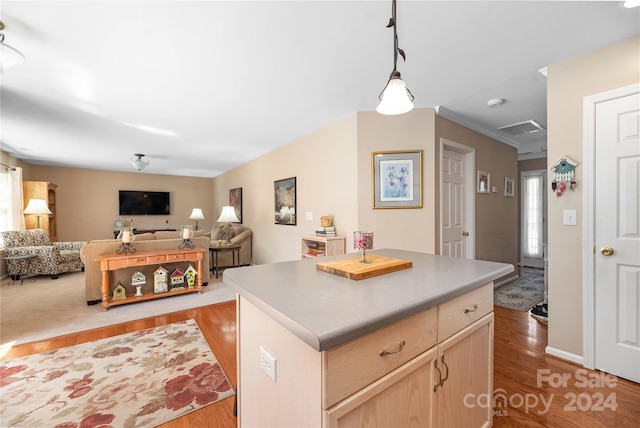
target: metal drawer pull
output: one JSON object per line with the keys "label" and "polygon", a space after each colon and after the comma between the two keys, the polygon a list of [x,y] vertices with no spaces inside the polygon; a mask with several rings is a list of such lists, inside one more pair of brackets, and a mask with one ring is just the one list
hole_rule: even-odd
{"label": "metal drawer pull", "polygon": [[464,313],[474,312],[478,309],[478,305],[476,304],[474,304],[472,309],[468,308],[466,308],[464,309]]}
{"label": "metal drawer pull", "polygon": [[441,387],[443,382],[442,379],[442,373],[439,367],[438,366],[438,361],[436,358],[434,361],[435,370],[436,369],[438,373],[438,381],[434,386],[434,393],[440,385]]}
{"label": "metal drawer pull", "polygon": [[379,356],[382,356],[398,353],[402,350],[405,345],[405,341],[403,339],[401,342],[400,341],[396,350],[390,351],[384,350],[380,351]]}
{"label": "metal drawer pull", "polygon": [[441,361],[443,365],[443,366],[446,370],[446,374],[445,374],[444,378],[441,379],[440,386],[443,386],[444,382],[448,379],[449,375],[449,371],[448,366],[445,361],[444,356],[443,354],[441,357]]}

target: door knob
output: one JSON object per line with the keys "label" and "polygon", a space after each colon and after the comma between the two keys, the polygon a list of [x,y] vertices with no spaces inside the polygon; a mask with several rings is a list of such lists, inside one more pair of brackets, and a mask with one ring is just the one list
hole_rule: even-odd
{"label": "door knob", "polygon": [[600,250],[600,251],[602,255],[606,256],[610,256],[614,254],[614,249],[610,247],[606,246]]}
{"label": "door knob", "polygon": [[462,234],[462,236],[469,236],[469,232],[463,231]]}

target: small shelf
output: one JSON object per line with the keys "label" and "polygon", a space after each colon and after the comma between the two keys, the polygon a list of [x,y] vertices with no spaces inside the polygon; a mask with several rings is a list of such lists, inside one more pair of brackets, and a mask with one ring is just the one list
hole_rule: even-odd
{"label": "small shelf", "polygon": [[194,293],[200,291],[194,287],[190,288],[179,289],[162,293],[157,294],[152,292],[153,291],[144,292],[142,296],[136,296],[133,294],[129,294],[123,299],[114,300],[112,299],[109,300],[109,307],[114,306],[132,303],[140,301],[145,301],[150,300],[177,295],[190,293]]}
{"label": "small shelf", "polygon": [[345,254],[345,237],[337,236],[318,236],[309,235],[301,237],[301,259],[311,258],[315,258],[334,255]]}

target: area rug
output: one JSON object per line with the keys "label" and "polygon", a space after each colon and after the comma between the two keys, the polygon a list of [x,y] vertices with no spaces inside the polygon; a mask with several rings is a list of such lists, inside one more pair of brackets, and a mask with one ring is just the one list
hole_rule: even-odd
{"label": "area rug", "polygon": [[5,279],[0,287],[0,344],[10,346],[122,323],[169,313],[218,303],[235,299],[236,293],[219,279],[212,278],[202,294],[196,293],[185,294],[113,307],[108,312],[103,312],[100,304],[88,306],[86,302],[84,272],[71,272],[61,275],[56,281],[45,276],[37,277],[37,280],[9,285]]}
{"label": "area rug", "polygon": [[12,360],[0,363],[0,427],[45,427],[68,428],[97,427],[137,427],[156,426],[233,395],[234,391],[195,321],[184,321]]}
{"label": "area rug", "polygon": [[544,278],[542,269],[526,269],[519,279],[494,290],[494,305],[525,312],[529,310],[534,306],[542,301],[544,297]]}

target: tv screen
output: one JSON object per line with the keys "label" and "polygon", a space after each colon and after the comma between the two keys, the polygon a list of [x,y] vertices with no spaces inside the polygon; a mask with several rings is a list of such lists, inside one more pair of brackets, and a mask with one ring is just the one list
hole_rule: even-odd
{"label": "tv screen", "polygon": [[170,201],[169,192],[147,191],[141,191],[119,190],[119,215],[170,215]]}

